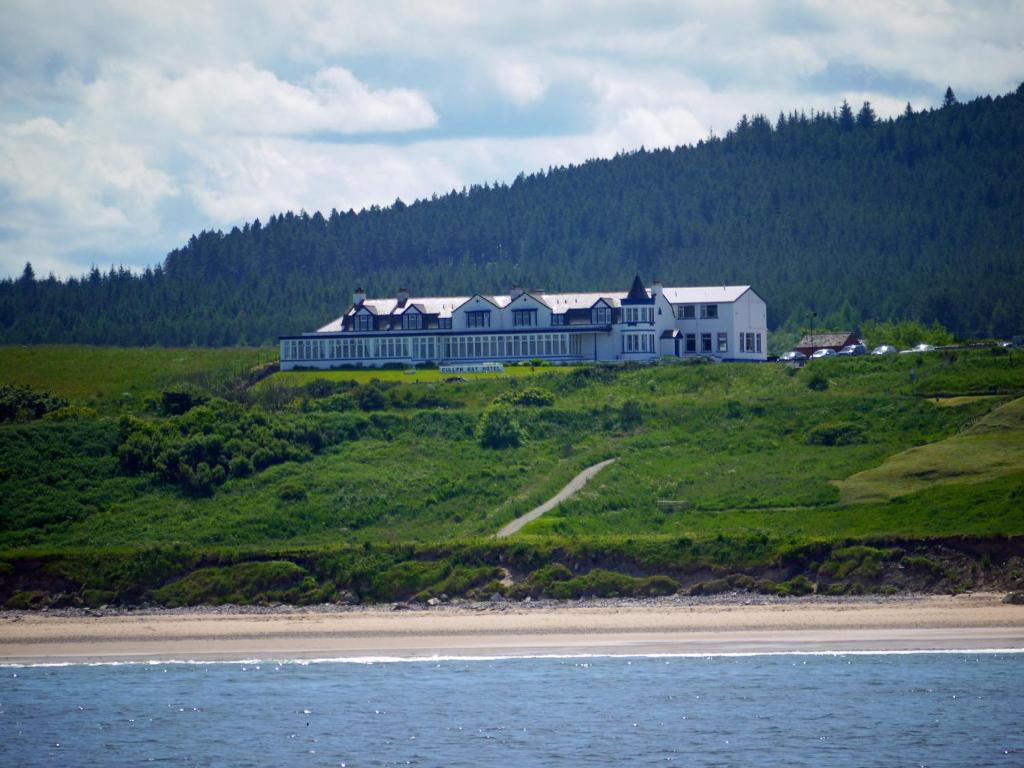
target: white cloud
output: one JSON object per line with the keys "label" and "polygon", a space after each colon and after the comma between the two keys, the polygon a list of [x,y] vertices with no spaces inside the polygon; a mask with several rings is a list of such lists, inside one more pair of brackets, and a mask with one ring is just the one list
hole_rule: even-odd
{"label": "white cloud", "polygon": [[494,81],[501,92],[511,101],[518,106],[527,106],[536,102],[543,97],[547,89],[547,83],[536,68],[523,62],[506,61],[496,67],[494,74]]}
{"label": "white cloud", "polygon": [[[155,262],[194,230],[223,227],[286,209],[330,210],[413,198],[627,149],[693,142],[713,131],[722,136],[743,114],[834,108],[845,96],[856,109],[867,99],[881,116],[899,113],[908,99],[918,108],[937,103],[948,83],[962,96],[1010,91],[1024,76],[1024,0],[999,0],[981,5],[909,0],[862,0],[854,5],[802,0],[782,5],[700,0],[575,3],[565,0],[518,6],[494,0],[325,3],[309,0],[285,4],[244,0],[199,1],[172,6],[156,2],[57,5],[10,0],[0,30],[0,187],[5,207],[0,273],[18,273],[25,259],[67,275],[89,267],[74,261],[74,253],[150,254]],[[426,129],[432,139],[403,142],[403,133]]]}
{"label": "white cloud", "polygon": [[438,117],[423,95],[408,89],[370,90],[347,70],[337,66],[319,70],[303,85],[280,80],[276,75],[245,62],[231,68],[190,68],[177,77],[153,70],[122,65],[110,67],[95,81],[81,85],[83,102],[90,114],[118,119],[127,111],[131,122],[152,123],[151,128],[162,131],[175,130],[185,135],[234,133],[291,135],[318,132],[353,134],[374,131],[404,131],[431,127]]}

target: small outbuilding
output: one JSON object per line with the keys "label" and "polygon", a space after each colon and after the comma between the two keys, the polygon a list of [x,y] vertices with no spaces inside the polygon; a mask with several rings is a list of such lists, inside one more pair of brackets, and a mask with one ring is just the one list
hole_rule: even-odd
{"label": "small outbuilding", "polygon": [[838,353],[845,346],[859,343],[857,336],[851,332],[823,332],[806,334],[795,348],[797,350],[808,356],[821,349],[832,349]]}

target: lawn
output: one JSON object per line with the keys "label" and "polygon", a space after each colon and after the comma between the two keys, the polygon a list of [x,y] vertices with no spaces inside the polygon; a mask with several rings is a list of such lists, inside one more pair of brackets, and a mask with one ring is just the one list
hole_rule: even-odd
{"label": "lawn", "polygon": [[237,375],[258,364],[276,359],[276,350],[272,348],[165,348],[155,347],[133,348],[72,345],[32,346],[9,346],[0,346],[0,383],[25,385],[63,396],[76,405],[115,409],[140,403],[145,397],[158,394],[162,388],[184,380],[207,386],[214,380]]}

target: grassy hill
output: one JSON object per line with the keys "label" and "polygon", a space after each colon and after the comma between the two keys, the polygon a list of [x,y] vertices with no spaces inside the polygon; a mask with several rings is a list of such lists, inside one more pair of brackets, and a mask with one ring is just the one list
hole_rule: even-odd
{"label": "grassy hill", "polygon": [[[0,381],[60,390],[72,404],[33,421],[0,425],[0,601],[16,605],[164,602],[383,600],[502,591],[510,595],[647,594],[742,587],[782,593],[1012,586],[1024,578],[1024,469],[1021,459],[1024,351],[999,349],[953,350],[891,358],[822,359],[797,370],[780,365],[676,364],[634,368],[521,368],[456,384],[395,372],[278,373],[250,387],[243,374],[261,355],[237,350],[116,350],[120,374],[103,379],[104,366],[72,366],[105,350],[44,347],[0,350]],[[612,455],[619,458],[576,495],[508,540],[490,538],[500,527],[550,496],[581,469]]]}

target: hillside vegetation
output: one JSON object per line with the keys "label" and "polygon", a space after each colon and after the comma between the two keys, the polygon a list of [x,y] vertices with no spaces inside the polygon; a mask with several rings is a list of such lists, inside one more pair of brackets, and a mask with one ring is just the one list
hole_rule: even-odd
{"label": "hillside vegetation", "polygon": [[[0,599],[11,606],[153,601],[158,603],[423,599],[436,595],[577,596],[581,594],[641,594],[745,588],[784,593],[1014,585],[1024,578],[1024,466],[1000,459],[1020,449],[1024,351],[994,348],[891,357],[817,360],[800,370],[773,364],[668,364],[646,367],[516,368],[518,374],[453,383],[400,380],[394,371],[368,381],[364,372],[278,374],[255,385],[204,387],[193,380],[172,382],[154,396],[126,399],[116,390],[99,397],[92,387],[62,389],[70,403],[0,426]],[[500,527],[549,497],[583,468],[610,457],[618,458],[577,494],[509,539],[493,540]],[[223,371],[234,352],[196,354],[192,366]],[[982,470],[960,477],[955,468],[982,450],[989,459]],[[37,348],[37,355],[84,355],[87,350]],[[849,495],[866,476],[880,492]],[[23,360],[21,377],[51,365]],[[942,483],[914,481],[941,475]]]}
{"label": "hillside vegetation", "polygon": [[357,285],[384,296],[403,285],[419,296],[506,291],[513,282],[555,290],[624,290],[635,272],[676,285],[752,284],[767,302],[770,329],[795,333],[808,324],[850,328],[865,320],[918,319],[929,325],[937,321],[960,337],[1005,336],[1024,330],[1024,86],[1009,95],[961,104],[950,94],[941,110],[908,111],[894,120],[877,120],[869,105],[822,113],[744,117],[724,138],[710,137],[694,146],[626,152],[612,158],[520,176],[513,183],[477,186],[424,200],[359,211],[287,212],[231,230],[200,232],[141,276],[113,269],[62,282],[26,271],[20,279],[0,281],[0,343],[192,344],[212,346],[270,343],[280,335],[311,330],[342,313]]}

